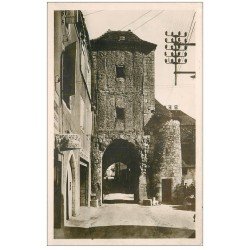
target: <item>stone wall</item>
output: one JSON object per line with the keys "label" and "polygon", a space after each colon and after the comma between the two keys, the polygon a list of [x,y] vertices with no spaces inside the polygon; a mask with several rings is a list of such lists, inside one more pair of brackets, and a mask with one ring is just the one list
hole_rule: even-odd
{"label": "stone wall", "polygon": [[[140,52],[120,51],[93,51],[93,72],[92,76],[93,84],[97,86],[96,92],[94,95],[97,107],[97,131],[108,131],[119,130],[132,131],[130,130],[142,131],[144,126],[152,115],[152,110],[154,110],[154,51],[146,55]],[[116,107],[120,108],[124,108],[125,114],[125,118],[123,127],[116,119]],[[125,78],[116,78],[116,65],[124,65],[125,69]]]}
{"label": "stone wall", "polygon": [[[154,108],[154,51],[147,53],[137,51],[115,50],[103,50],[101,51],[92,51],[92,82],[94,86],[93,96],[96,107],[96,114],[97,120],[95,126],[95,136],[92,140],[92,162],[93,166],[92,179],[92,192],[96,194],[98,199],[102,200],[102,158],[106,148],[116,139],[122,139],[132,143],[137,149],[142,156],[140,164],[141,174],[139,178],[138,193],[138,199],[141,201],[147,197],[147,183],[146,179],[147,159],[145,161],[144,127],[152,115]],[[125,77],[116,78],[116,65],[123,65],[125,70]],[[124,120],[117,119],[117,108],[124,109]]]}
{"label": "stone wall", "polygon": [[143,64],[144,68],[143,73],[143,79],[144,83],[143,87],[144,105],[144,126],[146,125],[152,116],[153,112],[155,109],[155,93],[154,95],[155,89],[155,85],[154,87],[155,81],[155,77],[154,58],[154,52],[150,52],[149,54],[144,55],[143,60]]}
{"label": "stone wall", "polygon": [[[92,178],[91,185],[92,193],[96,195],[96,198],[102,202],[102,189],[103,165],[103,157],[106,150],[113,142],[117,140],[121,140],[132,145],[133,145],[135,152],[139,157],[138,165],[134,166],[134,167],[138,168],[138,174],[139,172],[138,181],[138,185],[137,190],[135,193],[135,200],[142,204],[143,199],[147,199],[147,186],[146,173],[148,165],[147,160],[148,147],[149,137],[147,136],[143,136],[137,133],[132,133],[128,132],[122,133],[106,132],[108,133],[103,133],[98,136],[92,137],[92,159],[91,159],[93,167],[92,170]],[[133,160],[134,155],[131,155],[131,156]]]}
{"label": "stone wall", "polygon": [[149,195],[154,196],[160,201],[162,201],[162,178],[172,178],[172,194],[177,184],[181,184],[182,174],[182,157],[181,152],[180,129],[180,122],[175,120],[168,120],[157,133],[156,130],[151,136],[151,140],[149,157],[150,167],[149,176],[151,193]]}

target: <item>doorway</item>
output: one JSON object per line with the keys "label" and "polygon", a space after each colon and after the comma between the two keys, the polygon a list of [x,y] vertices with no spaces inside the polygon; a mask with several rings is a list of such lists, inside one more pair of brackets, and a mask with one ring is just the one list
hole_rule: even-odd
{"label": "doorway", "polygon": [[54,227],[57,228],[61,228],[61,224],[62,208],[62,204],[61,185],[62,167],[62,163],[59,159],[57,151],[55,154],[54,167]]}
{"label": "doorway", "polygon": [[65,196],[66,200],[65,209],[66,220],[70,219],[73,216],[75,216],[75,169],[73,156],[71,156],[67,170],[66,175]]}
{"label": "doorway", "polygon": [[66,220],[70,219],[69,218],[69,199],[68,184],[68,175],[67,173],[66,186]]}
{"label": "doorway", "polygon": [[162,179],[162,202],[165,203],[170,203],[172,200],[172,179],[170,178],[164,178],[166,179]]}
{"label": "doorway", "polygon": [[116,139],[107,147],[105,151],[103,156],[102,183],[102,195],[104,203],[130,203],[139,202],[139,177],[141,173],[140,169],[140,165],[141,159],[138,150],[134,145],[126,140]]}
{"label": "doorway", "polygon": [[88,171],[88,164],[86,163],[82,163],[81,161],[80,166],[80,206],[87,206],[88,204],[88,180],[89,176]]}
{"label": "doorway", "polygon": [[109,166],[104,174],[103,185],[103,199],[104,203],[133,203],[134,201],[134,191],[132,187],[133,183],[132,182],[131,170],[127,165],[122,163],[123,162],[118,162]]}

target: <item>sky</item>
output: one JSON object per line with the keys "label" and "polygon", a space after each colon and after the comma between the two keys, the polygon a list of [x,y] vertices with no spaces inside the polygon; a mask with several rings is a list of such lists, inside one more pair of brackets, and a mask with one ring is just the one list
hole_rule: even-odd
{"label": "sky", "polygon": [[[160,9],[120,10],[105,10],[96,8],[95,10],[90,10],[86,9],[82,10],[89,33],[90,39],[97,38],[109,30],[130,30],[140,38],[158,45],[155,52],[155,97],[159,102],[168,107],[168,105],[178,105],[178,108],[194,118],[196,117],[195,100],[195,89],[197,78],[192,78],[186,74],[178,75],[177,86],[174,85],[174,65],[165,63],[165,31],[177,33],[178,31],[185,32],[189,32],[190,39],[190,43],[195,43],[196,23],[196,19],[195,10],[189,8],[188,10],[182,9]],[[187,64],[181,66],[178,70],[185,71],[196,71],[195,56],[195,46],[190,46],[187,50]]]}

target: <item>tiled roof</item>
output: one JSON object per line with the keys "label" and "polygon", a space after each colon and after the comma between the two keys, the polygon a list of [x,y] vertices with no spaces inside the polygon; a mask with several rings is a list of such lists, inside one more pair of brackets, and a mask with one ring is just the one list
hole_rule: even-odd
{"label": "tiled roof", "polygon": [[195,125],[195,119],[191,117],[182,111],[180,110],[170,110],[168,109],[160,103],[160,102],[155,99],[155,113],[156,115],[160,115],[170,117],[173,119],[179,120],[182,126],[183,125]]}
{"label": "tiled roof", "polygon": [[159,101],[155,99],[155,115],[159,115],[164,116],[171,117],[172,114],[171,113],[166,107],[167,106],[162,105]]}
{"label": "tiled roof", "polygon": [[191,117],[182,111],[180,110],[168,110],[171,112],[173,119],[176,119],[180,121],[181,125],[195,125],[195,119]]}
{"label": "tiled roof", "polygon": [[189,125],[195,126],[195,119],[189,116],[185,113],[180,110],[170,110],[165,107],[167,106],[162,105],[160,102],[155,99],[155,110],[154,114],[149,121],[145,127],[145,131],[150,132],[148,131],[156,130],[156,131],[160,129],[164,123],[165,124],[167,120],[174,119],[181,121],[180,122],[180,124],[184,126]]}
{"label": "tiled roof", "polygon": [[126,47],[126,48],[142,50],[146,50],[150,51],[155,50],[157,45],[143,40],[141,39],[129,30],[130,31],[112,31],[108,30],[108,31],[98,38],[91,40],[92,51],[93,50],[108,49],[120,47]]}
{"label": "tiled roof", "polygon": [[148,122],[144,128],[146,133],[150,133],[154,131],[159,131],[159,130],[165,123],[171,119],[171,114],[167,108],[160,103],[160,102],[155,99],[155,111],[153,115]]}

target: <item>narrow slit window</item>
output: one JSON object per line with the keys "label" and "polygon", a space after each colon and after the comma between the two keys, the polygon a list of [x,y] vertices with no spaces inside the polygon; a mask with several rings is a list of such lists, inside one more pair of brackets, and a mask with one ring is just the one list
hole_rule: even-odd
{"label": "narrow slit window", "polygon": [[116,118],[119,120],[124,120],[125,118],[125,112],[124,108],[120,108],[116,107]]}
{"label": "narrow slit window", "polygon": [[182,173],[183,175],[187,175],[187,169],[186,168],[182,168]]}
{"label": "narrow slit window", "polygon": [[125,78],[125,67],[123,66],[116,66],[116,77],[119,78]]}

